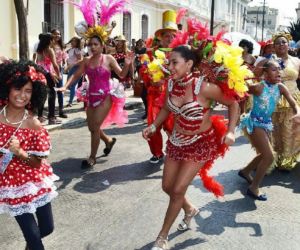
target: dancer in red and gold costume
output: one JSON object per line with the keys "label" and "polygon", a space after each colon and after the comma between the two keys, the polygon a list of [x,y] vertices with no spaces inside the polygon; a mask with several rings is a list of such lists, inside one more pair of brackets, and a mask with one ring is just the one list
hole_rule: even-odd
{"label": "dancer in red and gold costume", "polygon": [[[186,195],[187,188],[195,176],[199,174],[206,189],[218,196],[223,196],[223,187],[210,176],[208,176],[208,172],[217,158],[224,155],[229,146],[233,144],[235,140],[234,132],[239,113],[239,108],[236,99],[244,96],[247,89],[244,79],[252,73],[242,64],[242,49],[238,47],[233,47],[209,36],[208,30],[197,19],[190,19],[188,23],[189,31],[178,32],[170,45],[173,49],[169,59],[169,68],[171,75],[168,81],[165,104],[151,125],[143,130],[143,137],[148,140],[168,117],[170,113],[174,114],[174,125],[172,133],[167,143],[166,156],[163,173],[162,187],[169,197],[169,204],[162,227],[159,233],[152,250],[163,250],[168,249],[168,234],[181,209],[186,213],[177,229],[183,231],[188,229],[192,218],[200,212],[188,199]],[[228,122],[221,116],[211,115],[211,101],[216,101],[228,106]]]}
{"label": "dancer in red and gold costume", "polygon": [[[147,119],[148,125],[152,124],[154,120],[155,120],[163,105],[165,97],[165,92],[167,85],[166,72],[161,72],[161,76],[156,79],[153,79],[152,75],[148,73],[147,67],[142,67],[140,71],[147,91]],[[168,57],[169,46],[177,30],[176,17],[176,12],[172,10],[168,10],[163,13],[163,28],[156,31],[155,36],[159,41],[159,45],[153,48],[147,52],[148,57],[151,61],[155,60],[155,54],[159,54],[159,52],[166,53],[166,57]],[[169,115],[163,123],[158,127],[156,131],[151,138],[149,138],[148,142],[152,156],[150,159],[150,163],[156,164],[162,159],[164,155],[163,150],[163,139],[161,131],[162,127],[169,136],[172,132],[173,126],[173,115]],[[163,62],[161,67],[164,67]]]}

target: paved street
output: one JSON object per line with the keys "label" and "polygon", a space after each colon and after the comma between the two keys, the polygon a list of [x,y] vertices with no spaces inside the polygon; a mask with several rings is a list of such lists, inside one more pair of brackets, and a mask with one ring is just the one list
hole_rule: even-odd
{"label": "paved street", "polygon": [[[160,228],[167,205],[167,197],[161,190],[162,165],[151,166],[147,161],[150,157],[147,143],[141,138],[141,131],[144,125],[140,118],[143,114],[141,109],[129,110],[130,123],[125,127],[106,129],[107,133],[116,137],[117,142],[111,154],[107,157],[101,157],[101,153],[104,147],[100,144],[99,155],[96,166],[90,171],[81,171],[80,166],[81,160],[89,154],[89,134],[86,126],[81,123],[80,127],[51,131],[53,150],[50,158],[55,172],[61,179],[57,183],[59,195],[53,202],[53,209],[55,220],[55,230],[53,234],[45,239],[44,243],[47,250],[79,250],[83,249],[92,250],[145,250],[150,249]],[[201,212],[192,223],[191,230],[183,233],[176,232],[176,226],[182,217],[182,213],[171,230],[170,239],[170,249],[236,250],[245,249],[266,250],[295,250],[300,249],[300,167],[289,174],[276,172],[265,178],[263,190],[268,194],[269,201],[265,202],[258,202],[244,196],[247,186],[245,182],[237,174],[238,169],[245,165],[254,156],[254,152],[244,137],[239,136],[235,144],[223,160],[218,160],[215,167],[211,172],[225,187],[225,198],[217,199],[211,194],[205,191],[197,176],[188,190],[188,195]],[[0,215],[0,250],[23,250],[25,245],[22,235],[14,219],[4,215]]]}

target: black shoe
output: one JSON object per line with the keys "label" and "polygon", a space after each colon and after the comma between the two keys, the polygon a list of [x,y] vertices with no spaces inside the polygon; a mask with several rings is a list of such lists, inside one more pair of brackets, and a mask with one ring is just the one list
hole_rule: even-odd
{"label": "black shoe", "polygon": [[116,142],[116,138],[112,138],[112,141],[106,145],[106,146],[103,151],[103,152],[105,155],[105,156],[109,155],[113,147]]}
{"label": "black shoe", "polygon": [[56,117],[51,117],[53,118],[48,118],[48,125],[62,124],[61,123],[63,122],[60,120],[56,119]]}
{"label": "black shoe", "polygon": [[163,156],[157,157],[159,156],[152,156],[149,161],[151,164],[156,164],[160,162],[160,160],[164,159],[163,158]]}
{"label": "black shoe", "polygon": [[59,117],[64,118],[68,118],[68,117],[64,112],[60,112],[59,115]]}
{"label": "black shoe", "polygon": [[94,166],[96,162],[95,161],[93,162],[87,160],[83,160],[81,164],[81,169],[88,169],[93,167]]}
{"label": "black shoe", "polygon": [[247,189],[247,195],[256,200],[263,201],[267,201],[267,196],[266,194],[262,194],[258,195],[254,194],[250,189]]}

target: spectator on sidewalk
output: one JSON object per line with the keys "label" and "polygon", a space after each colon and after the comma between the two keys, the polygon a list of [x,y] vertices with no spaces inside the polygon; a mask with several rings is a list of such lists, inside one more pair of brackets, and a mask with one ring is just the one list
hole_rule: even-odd
{"label": "spectator on sidewalk", "polygon": [[[53,49],[51,48],[52,36],[50,33],[45,33],[39,36],[40,40],[37,48],[36,63],[44,69],[46,73],[47,85],[49,89],[48,98],[48,113],[49,125],[61,123],[61,121],[57,120],[55,116],[55,108],[56,92],[54,88],[56,84],[62,77],[60,73],[59,67],[57,64],[55,54]],[[44,104],[38,109],[38,116],[40,121],[43,122],[43,116]]]}
{"label": "spectator on sidewalk", "polygon": [[137,78],[135,84],[142,84],[142,87],[141,98],[144,104],[145,108],[145,113],[142,117],[143,120],[147,118],[147,89],[144,84],[142,80],[142,78],[140,74],[141,63],[140,58],[143,54],[146,54],[147,50],[143,39],[139,39],[136,43],[135,49],[134,51],[136,56],[135,61],[135,75],[137,75]]}
{"label": "spectator on sidewalk", "polygon": [[[126,39],[123,35],[119,35],[115,40],[115,48],[116,52],[113,54],[112,55],[116,60],[118,64],[119,64],[121,68],[124,67],[125,63],[125,59],[127,54],[129,51],[127,47],[127,43]],[[123,84],[125,89],[128,88],[130,88],[132,79],[133,79],[134,67],[134,65],[132,64],[129,69],[128,73],[125,77],[121,78],[116,74],[117,73],[112,72],[112,78],[116,78],[117,79]]]}
{"label": "spectator on sidewalk", "polygon": [[[67,44],[71,44],[71,48],[67,51],[68,56],[67,63],[67,68],[64,70],[69,73],[67,79],[71,79],[69,78],[77,71],[79,67],[78,62],[80,62],[83,58],[83,52],[81,48],[81,42],[80,38],[77,37],[73,37]],[[81,79],[79,79],[70,86],[70,95],[67,107],[71,107],[75,96],[75,92],[76,86],[80,80]]]}
{"label": "spectator on sidewalk", "polygon": [[[67,55],[64,50],[64,46],[61,35],[60,31],[57,29],[53,29],[51,32],[53,39],[51,46],[53,49],[55,54],[56,60],[60,70],[61,74],[62,76],[63,74],[63,68],[64,66],[66,61]],[[57,94],[59,107],[59,117],[63,118],[67,118],[67,116],[64,112],[64,96],[62,92],[58,92]],[[63,76],[55,85],[59,88],[63,86]]]}

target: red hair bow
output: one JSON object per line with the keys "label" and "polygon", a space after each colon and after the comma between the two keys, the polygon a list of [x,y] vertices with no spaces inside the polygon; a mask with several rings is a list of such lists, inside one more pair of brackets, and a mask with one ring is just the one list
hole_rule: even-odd
{"label": "red hair bow", "polygon": [[41,72],[37,72],[35,68],[33,66],[29,66],[29,71],[25,74],[30,77],[30,78],[33,82],[35,81],[39,81],[45,84],[47,83],[45,76]]}

